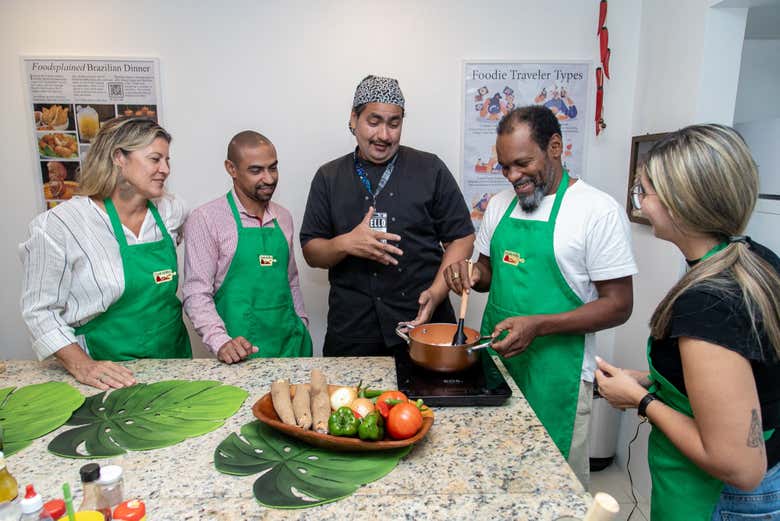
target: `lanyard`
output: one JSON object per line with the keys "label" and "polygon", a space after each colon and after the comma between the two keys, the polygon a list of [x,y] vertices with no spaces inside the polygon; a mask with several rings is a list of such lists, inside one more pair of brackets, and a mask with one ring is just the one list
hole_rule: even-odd
{"label": "lanyard", "polygon": [[354,164],[356,172],[361,182],[370,196],[372,197],[372,206],[376,207],[376,199],[391,177],[398,154],[396,153],[386,167],[384,172],[377,186],[376,192],[374,193],[371,188],[371,184],[363,167],[358,158],[357,152],[353,152]]}

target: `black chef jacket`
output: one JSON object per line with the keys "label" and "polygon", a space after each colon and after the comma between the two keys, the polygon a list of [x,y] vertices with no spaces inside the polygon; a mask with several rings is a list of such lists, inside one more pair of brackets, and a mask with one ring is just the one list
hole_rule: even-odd
{"label": "black chef jacket", "polygon": [[[419,294],[431,285],[439,268],[443,253],[442,244],[464,237],[474,232],[467,206],[458,185],[447,167],[436,155],[400,146],[391,177],[376,199],[376,211],[387,213],[387,231],[402,237],[398,247],[404,252],[397,266],[386,266],[371,260],[350,256],[329,270],[330,287],[328,321],[328,337],[341,339],[352,344],[374,344],[381,342],[390,347],[401,342],[395,333],[396,323],[413,319],[417,316]],[[315,238],[330,239],[350,231],[361,222],[372,203],[372,199],[356,173],[353,152],[321,166],[313,179],[300,232],[302,247]],[[455,318],[449,299],[445,299],[432,316],[431,322],[453,322]],[[379,168],[366,168],[372,189],[376,190],[378,179],[385,169]],[[332,351],[325,355],[340,354]]]}

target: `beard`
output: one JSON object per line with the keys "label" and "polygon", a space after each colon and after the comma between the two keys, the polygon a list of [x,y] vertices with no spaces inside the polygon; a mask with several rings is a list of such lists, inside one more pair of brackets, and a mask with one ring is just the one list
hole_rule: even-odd
{"label": "beard", "polygon": [[516,188],[519,186],[531,183],[535,185],[533,192],[527,195],[523,195],[517,194],[518,200],[522,210],[527,213],[535,211],[539,206],[546,195],[552,183],[554,177],[552,165],[547,166],[546,171],[535,178],[521,182],[519,181],[512,185]]}
{"label": "beard", "polygon": [[518,196],[518,200],[521,207],[524,212],[529,213],[535,211],[539,206],[546,194],[546,186],[537,185],[531,194],[523,196]]}
{"label": "beard", "polygon": [[[255,187],[255,199],[261,202],[266,202],[270,200],[275,192],[276,183],[271,184],[260,184]],[[270,193],[263,192],[266,189],[270,189]]]}

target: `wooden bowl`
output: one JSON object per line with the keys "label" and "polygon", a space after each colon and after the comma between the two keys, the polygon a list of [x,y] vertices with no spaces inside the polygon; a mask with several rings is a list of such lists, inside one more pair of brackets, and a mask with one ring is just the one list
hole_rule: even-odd
{"label": "wooden bowl", "polygon": [[[421,428],[413,437],[401,440],[395,440],[388,438],[381,441],[364,441],[357,438],[335,436],[318,433],[313,430],[304,430],[296,426],[283,423],[280,419],[273,406],[271,394],[267,393],[253,405],[252,412],[257,419],[269,426],[285,434],[320,448],[337,451],[374,451],[401,448],[412,444],[423,438],[431,428],[434,420],[433,412],[429,408],[423,412],[423,424]],[[291,396],[295,396],[295,385],[291,385]],[[329,385],[331,392],[341,386]]]}

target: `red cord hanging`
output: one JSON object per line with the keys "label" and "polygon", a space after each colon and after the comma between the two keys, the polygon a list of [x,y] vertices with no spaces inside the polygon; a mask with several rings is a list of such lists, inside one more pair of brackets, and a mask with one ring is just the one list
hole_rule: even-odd
{"label": "red cord hanging", "polygon": [[595,121],[595,130],[597,137],[602,130],[606,128],[603,116],[604,91],[603,86],[604,76],[610,79],[609,65],[611,54],[611,50],[609,47],[609,34],[606,22],[608,4],[608,0],[600,0],[599,5],[599,9],[597,35],[599,42],[600,63],[601,67],[596,67],[596,96]]}
{"label": "red cord hanging", "polygon": [[599,6],[599,19],[597,31],[597,35],[600,35],[601,30],[604,25],[606,21],[607,9],[607,0],[601,0]]}
{"label": "red cord hanging", "polygon": [[603,77],[602,68],[598,67],[596,70],[596,98],[595,121],[595,125],[596,135],[599,135],[602,129],[606,127],[602,117],[603,105]]}

